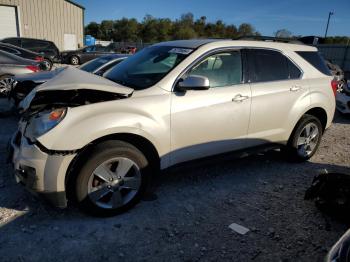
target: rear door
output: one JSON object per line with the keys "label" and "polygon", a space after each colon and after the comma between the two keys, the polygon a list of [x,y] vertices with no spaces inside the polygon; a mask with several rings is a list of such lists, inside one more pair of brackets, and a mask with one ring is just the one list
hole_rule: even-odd
{"label": "rear door", "polygon": [[251,85],[252,95],[252,101],[251,114],[248,135],[249,138],[255,138],[248,140],[256,145],[267,142],[281,142],[286,140],[286,136],[290,134],[290,125],[296,119],[294,114],[300,107],[307,108],[310,102],[306,95],[309,92],[306,80],[302,80],[302,71],[287,57],[281,51],[266,49],[249,49],[247,54],[249,69],[249,81]]}

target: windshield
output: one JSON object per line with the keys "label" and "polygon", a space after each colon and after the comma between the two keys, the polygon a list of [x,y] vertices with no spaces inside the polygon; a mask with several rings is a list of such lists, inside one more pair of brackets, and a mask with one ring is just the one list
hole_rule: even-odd
{"label": "windshield", "polygon": [[90,61],[86,63],[85,63],[78,68],[80,69],[87,72],[92,72],[99,68],[101,66],[105,64],[113,59],[113,57],[100,57],[102,58],[97,58]]}
{"label": "windshield", "polygon": [[116,66],[104,75],[104,77],[117,83],[138,90],[145,89],[157,83],[190,54],[194,49],[172,47],[170,46],[152,46],[142,50]]}

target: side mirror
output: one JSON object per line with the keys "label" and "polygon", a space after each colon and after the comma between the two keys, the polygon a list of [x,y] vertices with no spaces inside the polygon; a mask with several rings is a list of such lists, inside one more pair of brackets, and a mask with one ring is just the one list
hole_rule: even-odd
{"label": "side mirror", "polygon": [[184,91],[191,90],[206,90],[210,88],[210,83],[208,78],[203,76],[195,75],[191,75],[193,76],[189,76],[184,79],[180,80],[177,84],[176,89],[179,91],[186,92]]}

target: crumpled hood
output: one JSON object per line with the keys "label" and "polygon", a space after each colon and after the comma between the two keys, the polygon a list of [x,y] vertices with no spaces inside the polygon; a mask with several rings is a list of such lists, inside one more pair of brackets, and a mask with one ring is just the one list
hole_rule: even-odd
{"label": "crumpled hood", "polygon": [[59,90],[70,90],[87,89],[96,90],[127,95],[131,94],[134,90],[131,88],[125,87],[105,78],[83,71],[74,67],[69,67],[54,78],[41,85],[36,88],[36,92],[44,91]]}
{"label": "crumpled hood", "polygon": [[131,88],[125,87],[118,84],[105,78],[83,71],[74,67],[68,67],[55,77],[51,79],[43,84],[33,89],[20,104],[20,109],[25,110],[29,107],[36,94],[40,92],[49,91],[70,91],[89,90],[98,91],[127,96],[129,96],[135,91]]}
{"label": "crumpled hood", "polygon": [[56,76],[67,68],[68,67],[62,67],[51,71],[45,71],[27,74],[22,74],[14,76],[14,80],[18,82],[31,81],[32,81],[35,83],[43,83],[47,81]]}

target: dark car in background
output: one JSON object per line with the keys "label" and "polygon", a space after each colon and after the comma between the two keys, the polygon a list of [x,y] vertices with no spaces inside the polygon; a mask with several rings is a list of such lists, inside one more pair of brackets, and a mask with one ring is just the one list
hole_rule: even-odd
{"label": "dark car in background", "polygon": [[[1,43],[0,41],[0,50],[26,59],[34,60],[38,62],[43,62],[45,57],[40,54],[20,47],[5,43]],[[49,66],[47,69],[47,64],[43,63],[44,66],[43,69],[48,70],[52,69]]]}
{"label": "dark car in background", "polygon": [[129,45],[125,45],[125,43],[116,42],[112,42],[107,46],[106,47],[109,51],[118,53],[129,54],[135,54],[137,52],[137,48],[135,46]]}
{"label": "dark car in background", "polygon": [[13,76],[17,74],[25,74],[37,72],[41,71],[41,64],[33,60],[25,59],[15,55],[0,50],[0,94],[5,97],[9,91],[11,91],[14,80],[13,81]]}
{"label": "dark car in background", "polygon": [[[14,100],[15,105],[17,105],[31,90],[37,86],[46,82],[59,74],[64,71],[68,67],[61,67],[49,72],[41,72],[37,73],[20,75],[16,75],[13,79],[12,86],[10,94],[10,98]],[[105,72],[112,68],[127,58],[130,55],[122,54],[111,54],[101,57],[97,58],[86,63],[77,68],[81,70],[102,76]]]}
{"label": "dark car in background", "polygon": [[1,42],[10,44],[38,53],[44,57],[43,63],[45,64],[47,68],[51,69],[54,62],[59,62],[60,60],[60,54],[59,50],[55,44],[51,41],[36,39],[30,38],[15,37],[11,38],[6,38],[1,40]]}
{"label": "dark car in background", "polygon": [[114,53],[110,49],[101,45],[91,45],[93,46],[88,46],[77,50],[65,51],[61,52],[61,62],[63,63],[75,65],[79,65],[85,63],[98,57],[105,56],[103,55]]}
{"label": "dark car in background", "polygon": [[84,71],[90,72],[94,74],[102,76],[104,73],[130,56],[131,55],[125,54],[111,54],[109,55],[105,55],[98,58],[96,58],[80,66],[79,69],[83,70]]}

